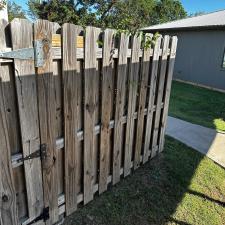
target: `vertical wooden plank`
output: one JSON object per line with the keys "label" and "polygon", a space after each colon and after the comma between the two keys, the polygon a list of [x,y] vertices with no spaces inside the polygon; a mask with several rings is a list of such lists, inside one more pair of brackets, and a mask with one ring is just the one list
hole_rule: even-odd
{"label": "vertical wooden plank", "polygon": [[[3,96],[3,82],[9,82],[9,80],[2,80],[2,78],[0,75],[0,156],[1,154],[0,161],[0,224],[5,225],[3,224],[12,225],[17,225],[19,221],[18,216],[18,212],[16,202],[16,193],[14,183],[13,173],[11,163],[11,152],[9,140],[9,134],[7,124],[7,118],[5,110],[5,105],[4,107],[5,100]],[[5,46],[5,29],[7,22],[3,20],[0,20],[0,50],[4,50]],[[0,73],[2,73],[2,67],[0,64]]]}
{"label": "vertical wooden plank", "polygon": [[[39,123],[37,101],[36,81],[34,64],[33,60],[24,60],[14,59],[15,79],[19,112],[21,135],[22,140],[23,156],[25,157],[36,151],[40,148]],[[41,161],[39,157],[34,159],[26,160],[24,163],[28,206],[29,218],[32,220],[40,215],[44,207],[43,200],[42,173],[41,166]],[[14,50],[33,47],[33,25],[28,20],[20,19],[14,19],[11,23],[11,35],[13,51]]]}
{"label": "vertical wooden plank", "polygon": [[3,104],[4,104],[4,102],[2,92],[2,85],[0,82],[0,128],[1,126],[0,133],[0,155],[1,153],[0,162],[0,224],[14,225],[18,224],[18,218],[16,202],[16,194],[14,185],[13,174],[11,164],[11,158],[9,141],[8,134],[8,130],[7,126],[6,117]]}
{"label": "vertical wooden plank", "polygon": [[[77,208],[77,181],[78,161],[78,140],[77,136],[78,124],[78,107],[77,109],[78,101],[78,81],[77,68],[78,66],[76,52],[76,40],[78,35],[82,28],[71,24],[63,24],[63,50],[63,78],[64,100],[64,118],[65,156],[65,192],[66,214],[69,215],[74,212]],[[75,39],[75,44],[73,43]]]}
{"label": "vertical wooden plank", "polygon": [[151,158],[155,157],[155,156],[157,152],[157,145],[159,130],[160,123],[161,107],[163,95],[164,84],[166,75],[168,50],[169,45],[169,41],[170,39],[168,35],[165,35],[163,39],[162,57],[161,60],[159,78],[159,82],[157,91],[156,106],[155,118],[153,126],[153,136],[151,148],[152,150],[151,154]]}
{"label": "vertical wooden plank", "polygon": [[[134,115],[136,108],[136,103],[138,86],[139,78],[139,52],[141,45],[141,41],[140,36],[136,35],[132,38],[132,46],[130,72],[128,79],[128,88],[129,92],[128,97],[128,106],[127,117],[126,132],[125,147],[124,168],[124,176],[126,176],[130,174],[131,162],[132,153],[134,136]],[[138,152],[134,149],[135,153],[135,157],[137,157]]]}
{"label": "vertical wooden plank", "polygon": [[113,59],[112,55],[114,46],[114,31],[107,28],[104,32],[103,52],[102,79],[102,93],[101,116],[101,122],[100,145],[100,163],[99,186],[99,194],[107,190],[107,180],[109,172],[108,171],[110,160],[109,162],[110,146],[110,128],[109,128],[112,106],[112,99],[113,77]]}
{"label": "vertical wooden plank", "polygon": [[153,111],[154,101],[155,91],[157,79],[158,69],[158,65],[160,54],[161,36],[156,40],[154,47],[152,67],[150,78],[150,89],[148,98],[150,98],[147,100],[148,102],[147,116],[146,127],[145,140],[144,144],[143,163],[147,162],[148,161],[149,153],[150,140],[152,124]]}
{"label": "vertical wooden plank", "polygon": [[[135,150],[136,152],[134,162],[134,168],[136,169],[140,164],[140,157],[142,145],[142,141],[144,133],[143,128],[144,130],[144,114],[146,99],[148,84],[149,75],[150,63],[151,47],[144,49],[144,50],[142,58],[142,66],[141,73],[140,92],[138,98],[138,107],[137,126],[136,141],[135,146]],[[150,34],[146,34],[145,39],[146,43],[150,38],[152,38],[153,35]]]}
{"label": "vertical wooden plank", "polygon": [[84,98],[85,96],[84,103],[84,205],[93,199],[93,193],[94,171],[94,164],[93,160],[94,148],[94,133],[95,121],[96,103],[95,94],[97,90],[95,90],[95,84],[97,61],[96,54],[97,46],[97,42],[100,31],[100,29],[92,27],[87,27],[85,35],[85,53],[84,58],[85,56],[84,75]]}
{"label": "vertical wooden plank", "polygon": [[121,158],[122,144],[122,127],[123,129],[122,120],[124,104],[125,87],[126,82],[127,60],[127,54],[128,50],[129,36],[123,33],[122,33],[120,37],[119,56],[119,57],[116,86],[116,100],[115,113],[114,134],[113,158],[113,184],[119,183],[120,179]]}
{"label": "vertical wooden plank", "polygon": [[161,126],[160,131],[159,152],[162,152],[164,147],[165,136],[165,132],[168,114],[169,103],[171,88],[173,72],[175,61],[176,56],[177,44],[178,40],[176,36],[173,36],[172,39],[171,47],[170,52],[168,69],[167,73],[167,77],[166,84],[164,92],[164,106],[162,116]]}
{"label": "vertical wooden plank", "polygon": [[56,115],[55,108],[55,94],[54,85],[53,68],[52,53],[51,42],[53,30],[53,26],[51,22],[43,20],[38,20],[34,25],[34,35],[35,41],[42,41],[43,44],[44,56],[45,61],[43,66],[37,68],[38,99],[38,105],[40,121],[40,128],[41,144],[46,144],[47,156],[43,161],[43,177],[44,197],[44,201],[45,207],[49,207],[50,213],[50,219],[45,223],[50,224],[55,224],[58,220],[58,188],[57,181],[58,177],[57,164],[56,139],[55,128],[55,121]]}

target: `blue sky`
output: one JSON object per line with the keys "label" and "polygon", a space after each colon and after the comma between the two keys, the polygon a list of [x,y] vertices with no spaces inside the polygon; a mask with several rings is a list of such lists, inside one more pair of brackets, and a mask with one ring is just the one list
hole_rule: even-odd
{"label": "blue sky", "polygon": [[[225,9],[225,1],[223,0],[181,0],[182,3],[185,9],[188,13],[201,12],[210,12],[222,9]],[[27,0],[14,0],[17,4],[22,6],[24,9],[28,9],[27,8],[26,4]]]}
{"label": "blue sky", "polygon": [[225,1],[223,0],[181,0],[182,3],[185,9],[188,13],[201,12],[199,11],[206,12],[210,12],[218,10],[225,9]]}

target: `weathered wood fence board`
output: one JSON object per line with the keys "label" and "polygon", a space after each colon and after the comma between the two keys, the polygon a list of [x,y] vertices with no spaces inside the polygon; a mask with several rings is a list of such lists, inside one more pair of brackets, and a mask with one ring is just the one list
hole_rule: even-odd
{"label": "weathered wood fence board", "polygon": [[169,57],[169,63],[167,73],[166,82],[163,99],[164,102],[164,106],[162,115],[161,120],[161,124],[159,148],[159,152],[161,152],[163,151],[164,143],[165,137],[164,139],[165,134],[166,124],[169,106],[169,101],[171,89],[172,80],[173,72],[175,61],[177,46],[178,39],[175,35],[173,38],[172,36],[171,51]]}
{"label": "weathered wood fence board", "polygon": [[10,150],[9,137],[7,123],[6,114],[4,106],[4,100],[2,90],[2,81],[0,78],[0,134],[0,156],[1,154],[0,161],[0,191],[1,195],[0,202],[0,224],[17,225],[19,221],[18,220],[18,214],[16,202],[16,195],[12,169],[11,160],[11,154]]}
{"label": "weathered wood fence board", "polygon": [[158,70],[158,65],[160,56],[159,51],[161,45],[161,41],[162,37],[160,36],[156,41],[154,48],[154,50],[151,69],[151,73],[149,87],[148,106],[147,118],[146,123],[146,129],[144,147],[144,162],[148,161],[150,145],[151,137],[153,114],[153,109],[155,93],[156,84],[157,80]]}
{"label": "weathered wood fence board", "polygon": [[108,186],[107,180],[109,172],[108,169],[109,169],[110,155],[110,122],[112,107],[112,103],[113,79],[112,81],[113,75],[113,57],[112,57],[114,45],[114,39],[115,31],[107,29],[104,33],[103,49],[102,74],[102,98],[101,113],[102,117],[101,124],[100,150],[100,162],[99,185],[99,194],[107,190],[107,184]]}
{"label": "weathered wood fence board", "polygon": [[[65,184],[66,206],[66,214],[69,215],[77,209],[77,186],[76,179],[77,181],[78,161],[78,140],[77,136],[78,118],[78,87],[79,83],[78,82],[77,67],[80,65],[77,63],[76,50],[76,39],[80,32],[81,28],[77,26],[70,24],[64,24],[63,29],[63,76],[64,98],[64,108],[65,144]],[[73,43],[75,39],[75,44]]]}
{"label": "weathered wood fence board", "polygon": [[43,161],[43,178],[44,200],[45,207],[49,207],[50,214],[50,218],[46,224],[52,224],[58,222],[58,192],[57,188],[58,174],[57,167],[58,159],[56,150],[56,146],[55,119],[56,118],[55,111],[56,106],[55,97],[54,81],[53,72],[53,67],[52,52],[51,41],[53,30],[53,24],[48,21],[38,20],[34,25],[34,40],[37,41],[41,40],[44,46],[43,48],[44,58],[44,66],[37,68],[37,75],[38,97],[38,104],[40,121],[40,125],[41,145],[46,147],[47,155]]}
{"label": "weathered wood fence board", "polygon": [[[136,151],[140,154],[142,149],[142,145],[144,133],[145,133],[144,128],[145,108],[147,95],[147,91],[150,87],[149,88],[148,84],[150,65],[151,48],[146,48],[148,49],[144,49],[142,60],[142,66],[140,84],[140,90],[138,98],[138,107],[137,114],[138,112],[137,119],[137,130],[135,140],[136,140],[135,147]],[[147,147],[143,153],[143,163],[145,163],[148,159],[148,154],[149,150]],[[152,37],[152,35],[148,34],[146,34],[144,42],[147,43]],[[139,165],[139,161],[137,161],[136,162],[136,167],[140,166]],[[137,157],[136,155],[136,159],[138,160]]]}
{"label": "weathered wood fence board", "polygon": [[[24,60],[14,59],[15,81],[17,94],[20,122],[21,134],[23,153],[24,157],[28,156],[38,150],[40,146],[39,127],[39,123],[37,101],[36,78],[34,65],[32,60]],[[29,216],[30,220],[34,219],[40,215],[44,205],[43,200],[43,190],[42,179],[41,162],[40,158],[36,158],[31,160],[24,162],[28,206]],[[33,24],[26,20],[16,20],[16,19],[12,21],[11,26],[12,44],[13,50],[24,48],[28,48],[32,47],[33,43]]]}
{"label": "weathered wood fence board", "polygon": [[[137,92],[139,84],[139,66],[140,68],[139,59],[139,50],[141,46],[141,37],[135,36],[132,39],[132,49],[131,62],[130,69],[128,77],[128,98],[127,115],[126,134],[125,145],[124,172],[124,176],[126,176],[130,174],[131,166],[131,162],[133,146],[134,138],[134,115],[136,107]],[[136,156],[140,161],[140,156],[138,151],[135,151],[135,159],[136,161]]]}
{"label": "weathered wood fence board", "polygon": [[114,133],[114,137],[113,158],[113,184],[119,183],[120,177],[121,160],[122,148],[122,128],[123,130],[122,121],[124,105],[124,97],[126,89],[125,84],[126,84],[127,64],[127,53],[129,41],[129,36],[125,34],[121,34],[119,45],[119,56],[118,65],[117,69],[118,69],[117,73],[116,94],[115,115]]}
{"label": "weathered wood fence board", "polygon": [[[96,192],[100,194],[107,190],[109,184],[115,184],[134,170],[163,150],[166,121],[167,117],[172,76],[176,52],[177,37],[161,36],[148,48],[143,48],[141,36],[129,36],[123,33],[119,35],[113,30],[107,29],[103,32],[98,28],[88,27],[84,30],[78,26],[70,24],[64,24],[61,28],[58,24],[47,21],[39,20],[33,25],[26,20],[16,19],[11,22],[10,26],[4,22],[0,21],[0,51],[9,51],[27,48],[33,49],[37,44],[41,44],[43,51],[43,60],[44,64],[36,68],[37,59],[0,58],[0,150],[1,154],[0,165],[0,221],[1,225],[29,224],[49,209],[49,219],[37,221],[33,224],[53,224],[59,221],[62,216],[72,214],[81,203],[86,204],[92,200]],[[152,34],[145,34],[146,39],[151,38]],[[42,154],[46,147],[46,155]],[[41,149],[42,155],[38,155]]]}

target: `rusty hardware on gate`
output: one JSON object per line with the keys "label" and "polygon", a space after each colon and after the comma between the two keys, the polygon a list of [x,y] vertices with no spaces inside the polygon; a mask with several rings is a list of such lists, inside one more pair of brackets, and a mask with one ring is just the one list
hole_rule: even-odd
{"label": "rusty hardware on gate", "polygon": [[26,225],[31,225],[39,221],[43,220],[45,222],[50,218],[49,213],[49,207],[45,207],[47,208],[44,208],[41,214],[42,215],[40,215],[29,223]]}
{"label": "rusty hardware on gate", "polygon": [[47,148],[46,144],[41,144],[40,149],[34,152],[29,155],[18,160],[18,162],[24,162],[24,161],[36,158],[39,158],[40,156],[41,160],[42,160],[46,158],[47,156]]}
{"label": "rusty hardware on gate", "polygon": [[25,48],[11,51],[5,52],[0,52],[0,58],[8,59],[12,59],[29,60],[34,60],[35,67],[42,67],[44,64],[44,52],[43,48],[46,40],[38,40],[34,41],[34,48]]}

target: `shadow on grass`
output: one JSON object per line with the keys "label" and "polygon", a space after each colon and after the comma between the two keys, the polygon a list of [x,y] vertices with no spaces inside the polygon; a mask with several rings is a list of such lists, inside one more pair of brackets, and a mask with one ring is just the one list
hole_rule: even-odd
{"label": "shadow on grass", "polygon": [[219,205],[223,207],[225,207],[225,202],[214,199],[202,193],[197,192],[192,190],[187,190],[187,194],[188,192],[189,194],[197,196],[204,199],[208,201],[210,201]]}
{"label": "shadow on grass", "polygon": [[140,225],[151,224],[171,224],[190,225],[194,223],[189,224],[188,215],[196,212],[190,212],[191,208],[184,212],[183,213],[187,214],[187,221],[183,221],[173,216],[176,211],[179,204],[181,203],[185,193],[197,196],[220,205],[224,207],[224,203],[216,200],[201,193],[194,191],[190,191],[189,188],[193,176],[203,157],[200,153],[194,151],[183,144],[168,137],[166,139],[165,151],[157,157],[139,169],[131,176],[123,180],[117,185],[111,188],[111,191],[107,192],[101,196],[97,197],[95,201],[80,209],[74,214],[66,219],[65,225],[80,224],[95,225],[99,224],[106,225],[115,225],[136,224]]}

